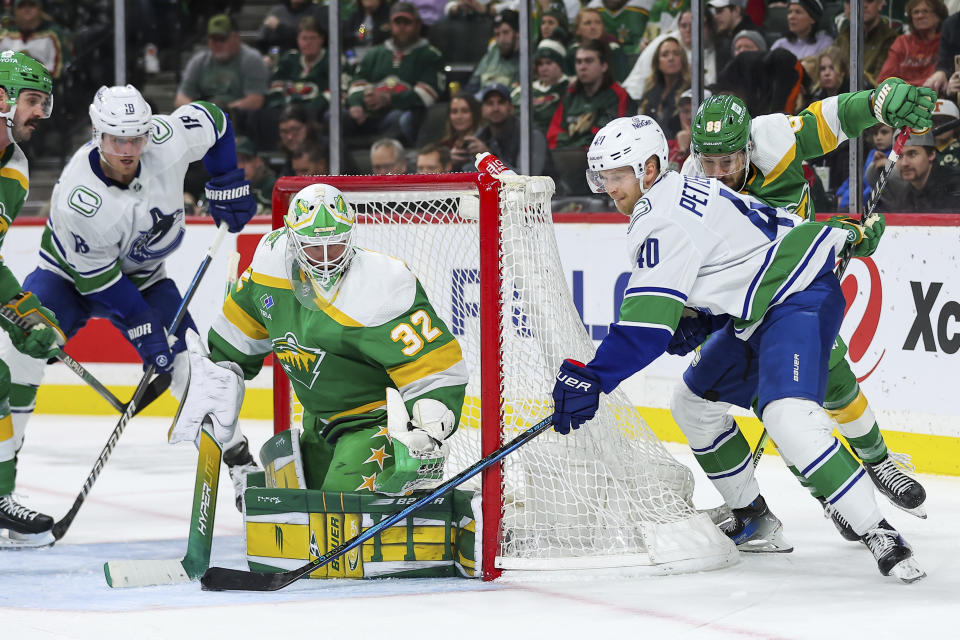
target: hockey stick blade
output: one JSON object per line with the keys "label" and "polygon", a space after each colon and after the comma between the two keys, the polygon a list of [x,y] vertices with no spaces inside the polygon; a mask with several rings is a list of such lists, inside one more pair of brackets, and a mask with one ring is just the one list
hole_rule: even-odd
{"label": "hockey stick blade", "polygon": [[104,563],[104,571],[107,584],[114,588],[139,587],[188,583],[197,580],[209,566],[222,455],[222,447],[210,430],[212,426],[207,420],[201,430],[193,498],[193,502],[186,554],[181,560],[171,559],[121,560]]}
{"label": "hockey stick blade", "polygon": [[273,591],[278,590],[305,576],[355,548],[406,517],[497,462],[551,426],[551,418],[549,417],[526,430],[510,441],[398,512],[367,529],[357,536],[345,542],[301,567],[288,571],[273,573],[253,572],[217,567],[208,568],[201,579],[202,589],[212,591]]}

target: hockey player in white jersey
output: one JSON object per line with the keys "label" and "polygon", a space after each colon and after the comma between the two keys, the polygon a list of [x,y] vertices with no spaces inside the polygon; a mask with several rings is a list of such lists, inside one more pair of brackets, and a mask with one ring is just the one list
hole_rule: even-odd
{"label": "hockey player in white jersey", "polygon": [[[197,329],[188,314],[180,324],[171,347],[166,333],[183,298],[173,281],[167,277],[164,264],[181,243],[185,232],[183,182],[189,163],[201,159],[212,177],[205,189],[214,221],[227,224],[230,232],[238,232],[257,210],[242,169],[238,168],[232,126],[226,114],[216,105],[198,101],[179,108],[170,115],[155,115],[136,87],[130,85],[99,88],[89,109],[94,138],[74,153],[53,190],[50,214],[41,242],[39,266],[23,282],[54,312],[66,337],[74,335],[92,317],[106,318],[127,336],[146,366],[152,364],[158,373],[172,373],[171,392],[180,394],[188,372],[183,336],[187,328]],[[12,366],[12,412],[20,434],[34,408],[37,387],[41,383],[46,362],[16,353],[7,344],[0,353]],[[241,433],[224,446],[224,457],[236,482],[241,474],[256,467]]]}
{"label": "hockey player in white jersey", "polygon": [[[555,383],[553,424],[558,432],[567,433],[595,416],[601,391],[608,392],[668,350],[685,309],[713,316],[719,327],[694,366],[717,372],[711,389],[691,389],[679,384],[672,405],[697,460],[735,514],[725,532],[744,550],[793,550],[783,540],[780,523],[766,506],[753,472],[749,447],[728,451],[739,431],[728,411],[733,404],[748,409],[756,398],[761,416],[782,454],[827,496],[872,552],[882,573],[909,582],[924,576],[905,541],[883,517],[863,469],[832,435],[832,421],[822,410],[830,352],[842,319],[844,298],[832,270],[837,256],[849,244],[856,256],[871,254],[883,229],[882,218],[870,220],[862,227],[842,219],[801,224],[800,217],[732,191],[717,180],[683,176],[667,170],[667,142],[653,119],[639,116],[614,120],[597,133],[588,152],[588,178],[595,191],[609,193],[620,212],[631,216],[627,232],[632,271],[618,319],[588,365],[568,360],[562,364]],[[741,461],[732,472],[714,473],[716,461],[738,455]]]}

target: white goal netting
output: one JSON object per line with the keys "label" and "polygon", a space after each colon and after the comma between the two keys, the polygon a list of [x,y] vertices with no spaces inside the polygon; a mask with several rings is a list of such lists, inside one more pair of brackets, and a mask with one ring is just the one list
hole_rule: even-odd
{"label": "white goal netting", "polygon": [[[336,184],[357,212],[356,245],[403,258],[417,276],[436,310],[459,341],[470,375],[458,433],[454,437],[447,475],[452,475],[481,458],[480,429],[498,429],[503,443],[551,414],[554,377],[564,357],[589,362],[595,349],[574,306],[558,255],[550,208],[554,182],[548,178],[504,177],[499,192],[499,210],[480,200],[477,187],[404,188],[401,175],[380,191],[352,190],[349,184]],[[671,457],[621,391],[604,396],[598,417],[566,438],[548,430],[504,459],[498,523],[485,522],[484,554],[495,553],[495,564],[499,569],[536,570],[654,566],[666,571],[703,569],[730,563],[734,548],[706,518],[689,505],[694,483],[689,470]],[[499,311],[500,370],[481,370],[481,305],[480,224],[500,213]],[[480,402],[500,403],[501,424],[481,424]],[[496,376],[500,398],[481,396],[482,376]]]}

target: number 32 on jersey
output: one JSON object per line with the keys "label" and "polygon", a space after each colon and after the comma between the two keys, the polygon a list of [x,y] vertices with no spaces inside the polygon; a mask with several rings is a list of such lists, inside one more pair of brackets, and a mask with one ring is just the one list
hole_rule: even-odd
{"label": "number 32 on jersey", "polygon": [[422,309],[414,312],[409,318],[409,322],[403,322],[395,326],[390,333],[391,339],[395,342],[401,342],[405,345],[401,352],[408,356],[414,356],[423,348],[424,344],[432,342],[442,334],[441,330],[434,326],[431,317]]}

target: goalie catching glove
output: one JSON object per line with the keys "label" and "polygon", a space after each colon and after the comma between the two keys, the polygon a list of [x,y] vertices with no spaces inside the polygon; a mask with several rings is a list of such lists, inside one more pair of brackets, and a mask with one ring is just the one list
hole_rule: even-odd
{"label": "goalie catching glove", "polygon": [[220,176],[214,177],[205,184],[205,195],[211,215],[216,223],[226,222],[229,232],[234,233],[239,232],[255,213],[257,208],[257,203],[250,189],[250,182],[244,179],[245,174],[243,169],[238,168]]}
{"label": "goalie catching glove", "polygon": [[232,441],[244,395],[244,384],[242,371],[237,364],[227,361],[215,363],[209,358],[209,353],[196,332],[190,330],[185,334],[190,373],[187,388],[168,436],[170,444],[189,440],[199,446],[199,438],[203,420],[209,417],[212,424],[214,436],[222,445]]}
{"label": "goalie catching glove", "polygon": [[0,324],[8,333],[12,343],[17,350],[31,357],[44,359],[56,357],[57,349],[63,346],[67,340],[59,327],[54,313],[40,304],[39,300],[32,292],[20,292],[4,305],[0,316],[3,320]]}
{"label": "goalie catching glove", "polygon": [[452,411],[441,402],[428,398],[417,399],[412,408],[412,416],[408,414],[402,396],[397,389],[387,387],[387,428],[394,447],[393,466],[379,474],[374,483],[374,492],[390,495],[406,495],[412,491],[436,488],[442,480],[445,461],[449,452],[449,447],[446,441],[455,429],[455,417]]}
{"label": "goalie catching glove", "polygon": [[875,212],[864,220],[862,224],[847,216],[836,216],[829,219],[825,222],[826,225],[846,230],[848,234],[845,247],[849,248],[851,256],[858,257],[866,257],[872,255],[876,250],[885,228],[885,219],[881,213]]}

